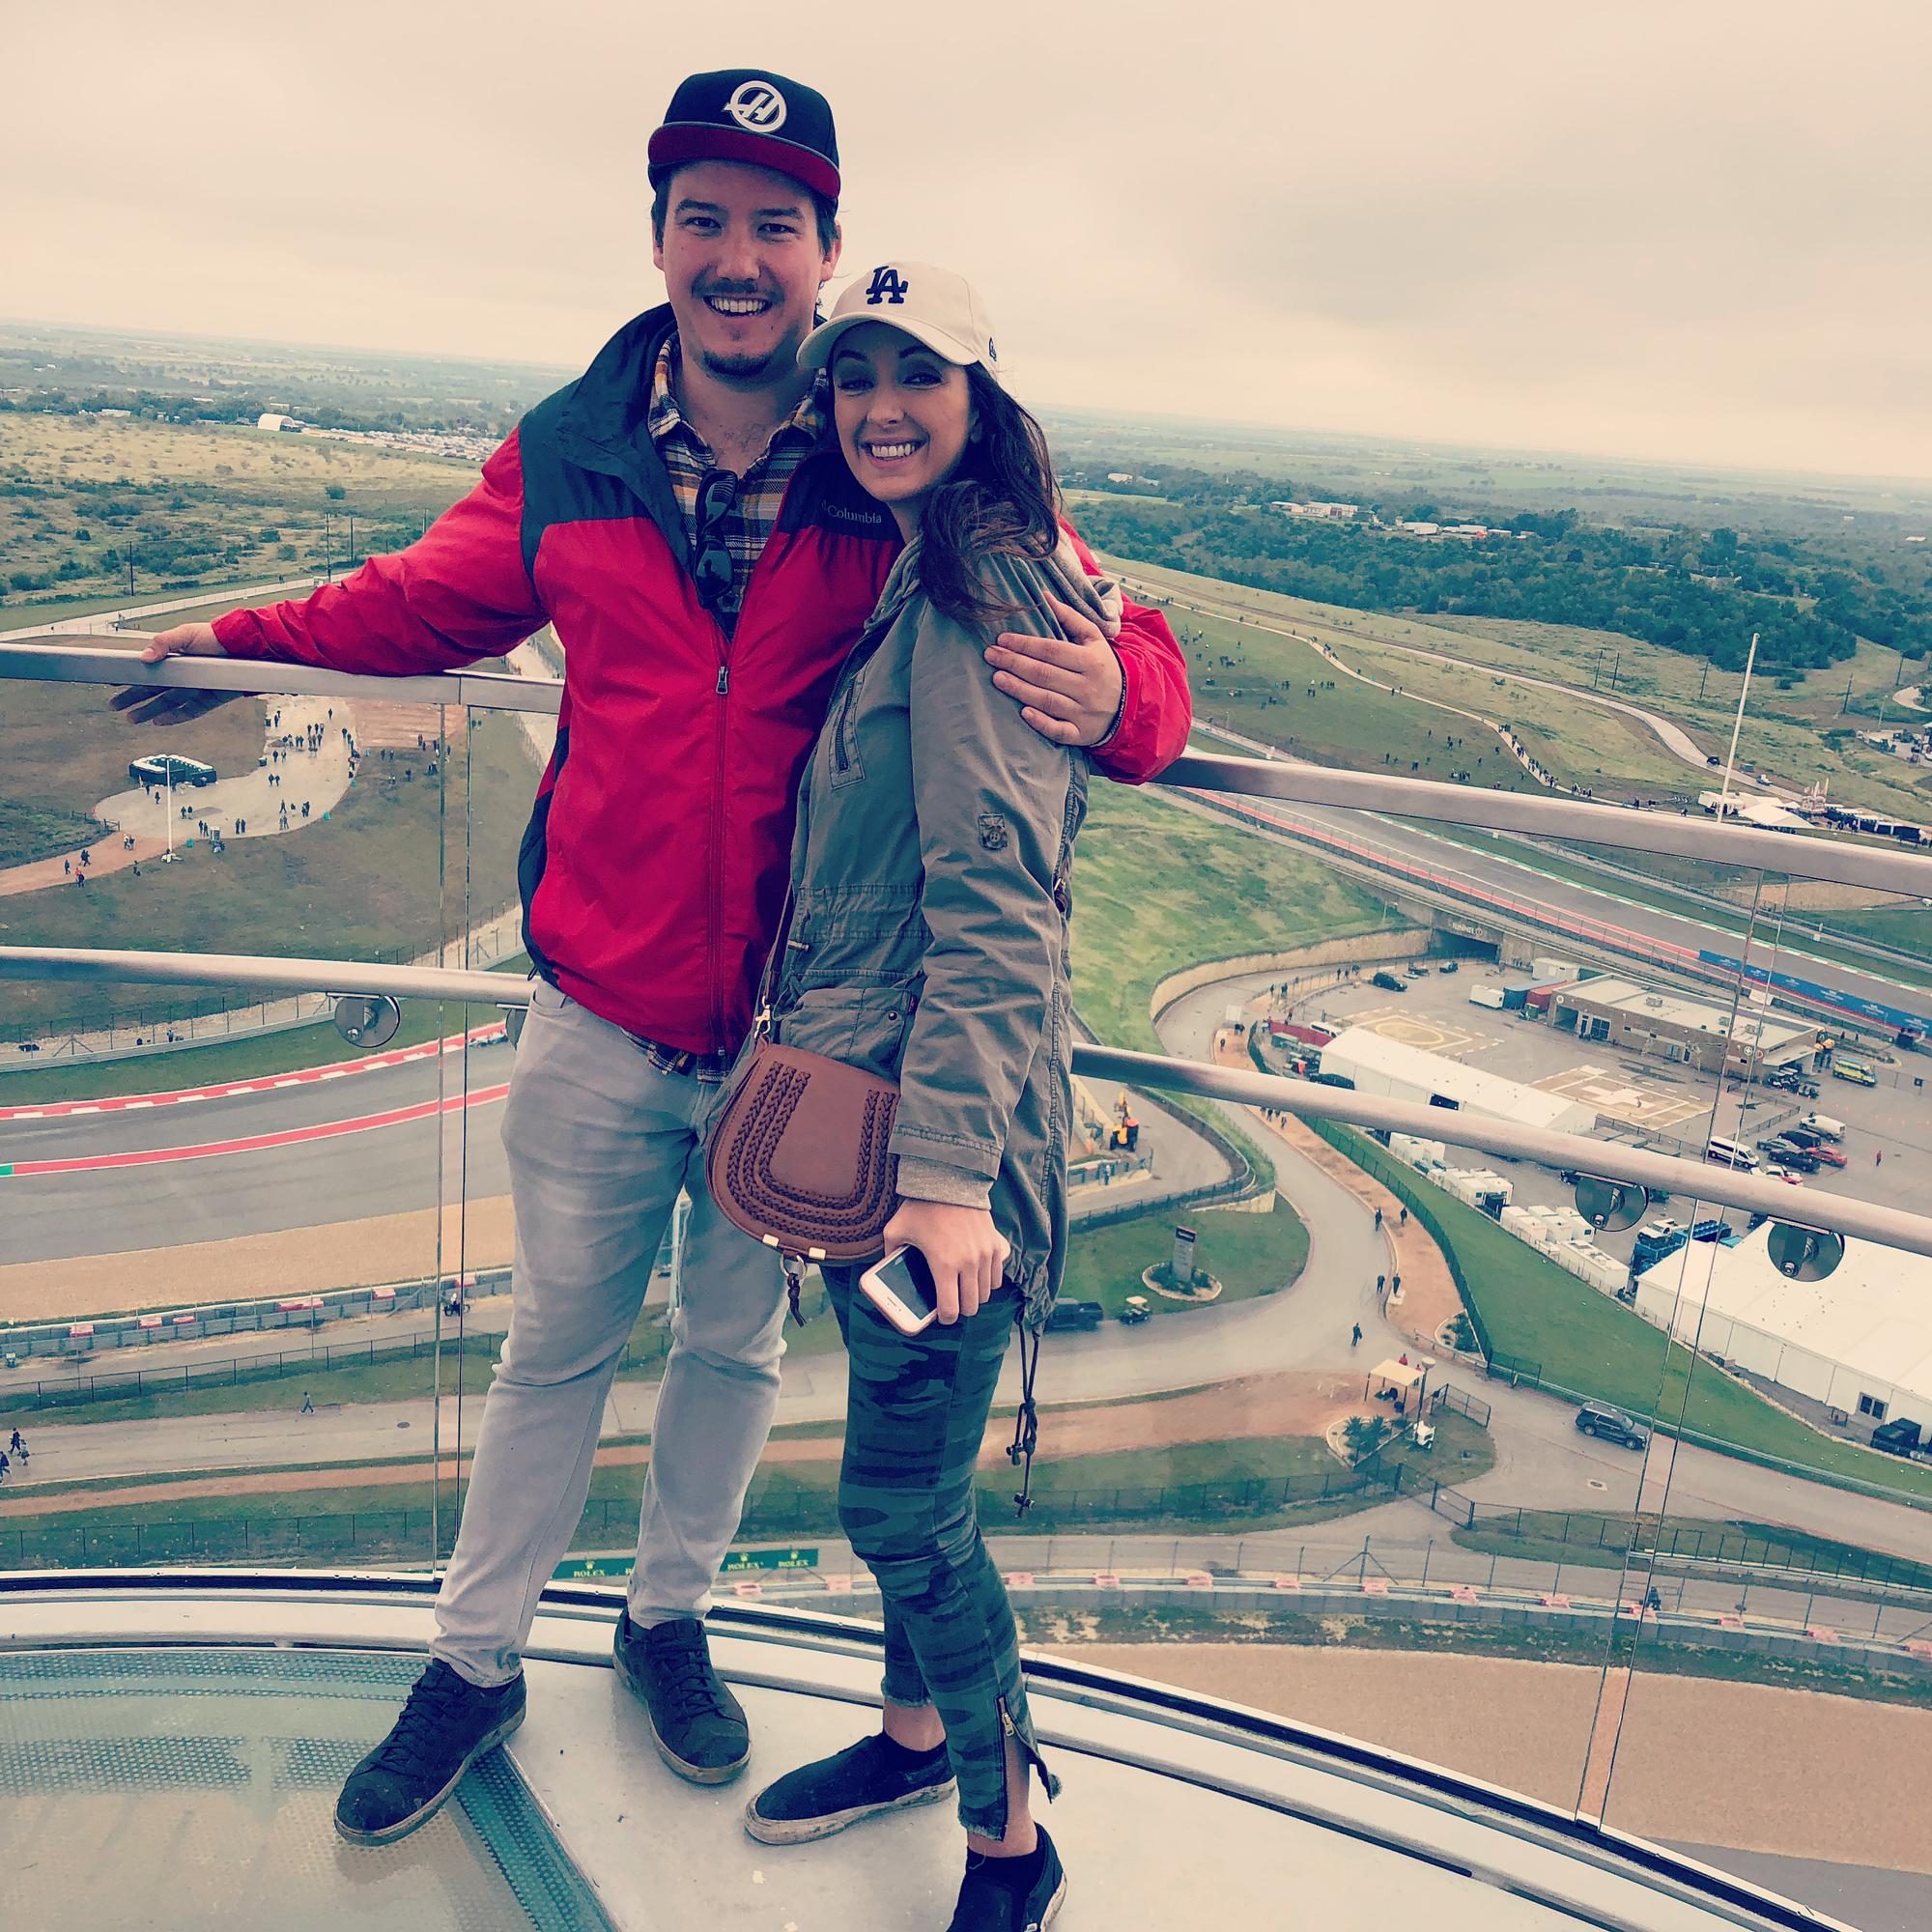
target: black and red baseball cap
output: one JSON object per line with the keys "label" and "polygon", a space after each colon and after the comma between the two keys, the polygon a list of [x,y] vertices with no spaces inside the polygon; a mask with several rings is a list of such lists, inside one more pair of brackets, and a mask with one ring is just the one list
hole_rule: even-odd
{"label": "black and red baseball cap", "polygon": [[764,167],[793,178],[836,205],[840,189],[836,131],[830,106],[822,95],[799,82],[760,70],[727,70],[690,76],[676,88],[663,124],[652,133],[648,146],[649,181],[655,189],[675,167],[699,159],[719,159]]}

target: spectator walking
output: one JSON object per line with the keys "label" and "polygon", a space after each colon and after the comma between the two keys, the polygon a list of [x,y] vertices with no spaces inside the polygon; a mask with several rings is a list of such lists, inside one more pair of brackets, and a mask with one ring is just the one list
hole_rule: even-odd
{"label": "spectator walking", "polygon": [[1351,1350],[1358,1346],[1363,1334],[1362,1328],[1359,1322],[1355,1322],[1352,1327],[1351,1338]]}
{"label": "spectator walking", "polygon": [[1380,1232],[1383,1221],[1383,1210],[1378,1205],[1374,1211],[1374,1225],[1376,1232]]}
{"label": "spectator walking", "polygon": [[305,1388],[299,1413],[305,1415],[313,1414],[315,1411],[309,1392]]}
{"label": "spectator walking", "polygon": [[1405,1206],[1400,1208],[1399,1224],[1400,1228],[1406,1229],[1408,1218],[1408,1208]]}
{"label": "spectator walking", "polygon": [[18,1429],[15,1427],[12,1430],[9,1446],[13,1451],[17,1452],[24,1450],[25,1446],[25,1440]]}

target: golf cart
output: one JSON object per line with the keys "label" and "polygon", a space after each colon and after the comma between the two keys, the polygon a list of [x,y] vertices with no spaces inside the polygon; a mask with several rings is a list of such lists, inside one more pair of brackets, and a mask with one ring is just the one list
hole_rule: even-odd
{"label": "golf cart", "polygon": [[1147,1297],[1142,1295],[1132,1295],[1125,1299],[1118,1319],[1124,1325],[1137,1325],[1150,1320],[1152,1312],[1151,1304]]}

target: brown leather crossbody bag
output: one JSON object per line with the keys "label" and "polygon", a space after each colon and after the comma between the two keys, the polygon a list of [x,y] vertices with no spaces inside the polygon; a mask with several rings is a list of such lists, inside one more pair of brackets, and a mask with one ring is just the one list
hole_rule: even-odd
{"label": "brown leather crossbody bag", "polygon": [[884,1252],[884,1230],[896,1206],[896,1158],[888,1151],[900,1094],[895,1082],[824,1055],[781,1043],[768,1037],[776,963],[783,957],[792,908],[788,898],[760,995],[757,1039],[712,1128],[706,1151],[706,1179],[713,1200],[731,1223],[778,1251],[786,1275],[792,1315],[801,1322],[800,1293],[805,1263],[853,1264],[876,1260]]}

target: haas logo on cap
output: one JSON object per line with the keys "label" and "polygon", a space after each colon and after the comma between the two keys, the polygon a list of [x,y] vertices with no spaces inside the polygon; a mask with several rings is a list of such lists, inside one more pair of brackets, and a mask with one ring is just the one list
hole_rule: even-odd
{"label": "haas logo on cap", "polygon": [[764,80],[749,80],[739,85],[724,103],[725,111],[747,130],[762,133],[774,132],[784,124],[787,110],[785,100],[778,88]]}
{"label": "haas logo on cap", "polygon": [[890,265],[875,269],[865,298],[868,305],[879,305],[883,303],[902,304],[911,287]]}

